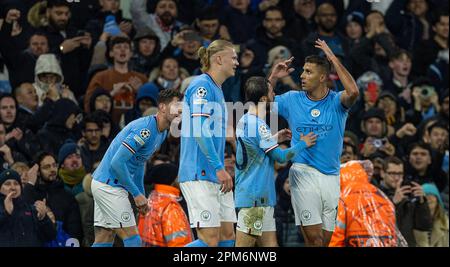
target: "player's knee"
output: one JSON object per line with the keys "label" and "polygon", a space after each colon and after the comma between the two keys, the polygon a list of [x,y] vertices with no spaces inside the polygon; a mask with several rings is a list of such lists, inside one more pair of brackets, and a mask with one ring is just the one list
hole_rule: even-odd
{"label": "player's knee", "polygon": [[212,237],[207,240],[203,240],[204,242],[208,244],[209,247],[217,247],[219,243],[219,238],[213,237]]}
{"label": "player's knee", "polygon": [[112,230],[108,230],[103,228],[97,227],[95,229],[95,242],[98,243],[103,243],[112,242],[114,239],[114,234]]}

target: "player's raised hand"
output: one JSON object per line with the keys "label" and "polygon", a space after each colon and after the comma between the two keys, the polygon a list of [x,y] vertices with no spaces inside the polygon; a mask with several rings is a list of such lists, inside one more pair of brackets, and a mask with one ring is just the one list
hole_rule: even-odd
{"label": "player's raised hand", "polygon": [[320,39],[317,39],[315,43],[315,47],[321,49],[324,53],[330,62],[335,56],[334,53],[332,51],[329,47],[326,42]]}
{"label": "player's raised hand", "polygon": [[307,147],[310,147],[316,144],[317,139],[317,135],[312,132],[311,132],[306,135],[301,134],[301,135],[300,139],[304,141],[307,145]]}
{"label": "player's raised hand", "polygon": [[141,214],[145,215],[148,211],[148,202],[146,198],[141,194],[134,198],[134,199],[136,206]]}
{"label": "player's raised hand", "polygon": [[280,79],[289,76],[295,69],[290,67],[294,59],[294,57],[292,57],[287,60],[282,61],[278,63],[274,66],[273,67],[270,74],[270,79],[274,78],[275,79]]}
{"label": "player's raised hand", "polygon": [[233,181],[231,176],[223,169],[218,171],[217,170],[216,174],[220,184],[222,185],[221,188],[221,192],[226,193],[231,191],[233,187]]}

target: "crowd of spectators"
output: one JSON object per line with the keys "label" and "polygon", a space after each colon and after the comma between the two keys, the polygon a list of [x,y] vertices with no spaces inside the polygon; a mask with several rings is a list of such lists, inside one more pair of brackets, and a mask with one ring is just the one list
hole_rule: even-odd
{"label": "crowd of spectators", "polygon": [[[193,76],[201,74],[197,50],[217,39],[229,40],[234,43],[240,64],[235,75],[223,84],[224,99],[229,102],[244,102],[243,86],[250,76],[267,76],[272,66],[293,56],[295,72],[274,84],[276,94],[301,89],[300,76],[305,56],[321,53],[314,45],[316,39],[324,39],[357,81],[361,97],[349,112],[341,161],[370,160],[375,168],[369,182],[388,196],[395,208],[396,223],[409,246],[448,246],[449,98],[448,80],[449,52],[448,40],[449,28],[448,0],[388,0],[378,1],[340,0],[175,0],[2,0],[0,4],[0,173],[0,246],[90,246],[93,242],[93,200],[90,185],[92,174],[115,135],[130,121],[157,112],[157,94],[162,90],[175,88],[183,92]],[[302,246],[303,238],[295,225],[287,176],[290,164],[277,165],[275,175],[278,200],[275,210],[279,246]],[[152,170],[161,163],[163,167],[157,173],[172,173],[179,161],[179,139],[170,135],[157,154],[147,163],[145,183],[150,195],[155,184]],[[234,138],[228,138],[225,163],[228,171],[234,173],[235,155]],[[331,73],[328,86],[338,91],[343,89],[336,73]],[[177,184],[171,181],[157,187],[152,196]],[[279,129],[289,126],[280,116]],[[155,244],[163,245],[160,237]]]}

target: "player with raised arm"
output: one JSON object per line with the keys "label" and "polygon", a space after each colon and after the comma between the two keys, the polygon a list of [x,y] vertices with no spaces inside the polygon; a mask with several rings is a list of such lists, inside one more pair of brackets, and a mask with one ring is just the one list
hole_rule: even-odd
{"label": "player with raised arm", "polygon": [[268,105],[273,102],[274,94],[272,87],[264,77],[252,77],[245,83],[245,91],[246,101],[251,103],[247,113],[240,119],[236,131],[237,144],[236,163],[236,181],[235,198],[236,206],[239,210],[236,237],[236,247],[252,247],[256,244],[260,247],[273,247],[278,246],[277,241],[274,214],[274,207],[276,203],[274,168],[275,161],[283,163],[291,159],[304,149],[315,144],[316,137],[312,132],[305,136],[301,136],[301,140],[293,147],[283,150],[278,147],[278,142],[283,142],[290,139],[291,131],[287,129],[279,131],[276,135],[272,135],[269,127],[265,121]]}
{"label": "player with raised arm", "polygon": [[171,122],[181,114],[181,106],[177,105],[182,95],[176,90],[164,90],[159,93],[157,114],[140,118],[131,122],[119,132],[111,143],[100,164],[93,174],[93,179],[91,187],[94,200],[94,213],[95,241],[92,247],[112,247],[116,233],[122,239],[125,247],[141,247],[141,242],[132,207],[128,197],[130,192],[140,213],[145,214],[148,210],[148,205],[144,189],[144,171],[145,163],[166,139]]}
{"label": "player with raised arm", "polygon": [[232,189],[233,185],[232,177],[227,173],[224,167],[224,156],[226,137],[227,111],[221,86],[226,79],[235,75],[236,69],[239,64],[236,52],[233,46],[229,41],[217,40],[210,44],[207,48],[203,47],[199,49],[199,56],[201,60],[203,74],[193,79],[186,90],[183,102],[183,106],[179,176],[180,187],[187,203],[191,227],[197,229],[198,239],[186,246],[199,247],[234,246],[234,224],[236,220],[235,208]]}
{"label": "player with raised arm", "polygon": [[[331,238],[335,225],[340,189],[339,181],[340,159],[343,143],[344,130],[349,108],[354,104],[359,95],[359,91],[353,78],[325,42],[320,39],[316,41],[315,47],[323,51],[329,61],[316,55],[306,57],[301,78],[303,91],[291,91],[275,97],[278,108],[278,113],[286,119],[293,132],[292,146],[295,146],[299,141],[301,136],[313,132],[317,135],[317,142],[315,146],[302,151],[293,159],[294,163],[289,172],[292,199],[295,215],[296,224],[301,226],[307,246],[327,246]],[[331,67],[329,62],[332,63],[345,89],[339,93],[326,87]],[[291,72],[287,64],[276,66],[268,79],[274,84],[277,79],[287,75]]]}

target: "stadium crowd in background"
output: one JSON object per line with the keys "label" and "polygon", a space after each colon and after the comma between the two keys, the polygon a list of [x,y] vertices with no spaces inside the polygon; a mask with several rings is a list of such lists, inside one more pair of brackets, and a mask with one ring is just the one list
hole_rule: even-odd
{"label": "stadium crowd in background", "polygon": [[[225,102],[245,102],[245,84],[251,76],[269,77],[272,67],[294,56],[291,73],[272,84],[275,95],[301,89],[301,78],[305,57],[312,55],[327,56],[313,45],[317,39],[324,40],[354,78],[360,92],[357,101],[348,112],[341,162],[368,160],[373,164],[373,172],[363,174],[362,184],[371,183],[370,193],[382,192],[384,197],[377,200],[385,204],[388,224],[394,220],[403,246],[448,246],[449,148],[449,47],[448,43],[449,25],[448,0],[388,0],[384,1],[304,0],[2,0],[0,4],[0,173],[0,246],[91,246],[94,241],[94,201],[91,189],[92,175],[117,133],[135,119],[158,113],[158,93],[172,88],[183,93],[195,77],[202,74],[198,49],[220,39],[232,42],[239,63],[233,76],[224,81],[222,87]],[[180,138],[169,134],[159,150],[145,164],[144,185],[151,212],[139,219],[137,207],[133,207],[141,236],[146,246],[184,245],[195,239],[195,231],[188,230],[189,212],[174,176],[180,164]],[[295,225],[288,174],[291,163],[274,164],[276,202],[273,206],[277,237],[279,246],[305,246],[305,238]],[[234,167],[237,162],[235,136],[226,138],[224,167],[234,180]],[[331,70],[327,86],[338,92],[345,90],[335,70]],[[269,124],[272,134],[289,127],[286,118],[279,116],[277,128]],[[358,208],[355,198],[341,196],[341,201],[351,209]],[[334,235],[331,244],[349,246],[362,241],[354,240],[348,245]],[[226,132],[235,132],[240,117],[235,117]],[[178,222],[150,221],[158,215]],[[343,211],[339,209],[338,230],[342,232]],[[121,241],[116,239],[115,246],[122,246]],[[348,223],[360,218],[346,218]],[[279,145],[288,148],[289,141]],[[174,235],[183,231],[182,237]]]}

